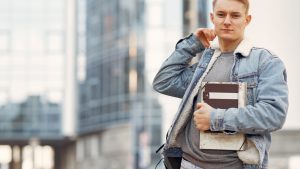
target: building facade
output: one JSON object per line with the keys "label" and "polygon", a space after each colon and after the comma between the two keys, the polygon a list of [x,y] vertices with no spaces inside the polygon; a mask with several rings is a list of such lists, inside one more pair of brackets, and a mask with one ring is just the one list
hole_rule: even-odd
{"label": "building facade", "polygon": [[[65,49],[64,42],[65,38],[64,19],[64,2],[56,0],[52,2],[44,1],[37,2],[33,0],[27,1],[9,1],[1,0],[0,27],[0,37],[1,41],[0,58],[0,104],[1,108],[0,115],[1,122],[0,133],[8,137],[24,137],[39,136],[40,134],[58,136],[62,134],[60,130],[61,122],[61,112],[63,99],[64,75],[64,55]],[[50,127],[55,123],[56,128]]]}
{"label": "building facade", "polygon": [[161,112],[159,104],[152,93],[148,92],[146,88],[151,86],[145,77],[145,51],[144,47],[145,41],[145,22],[144,18],[145,12],[145,1],[139,0],[126,0],[122,1],[118,0],[107,1],[101,0],[87,0],[85,3],[86,8],[85,33],[85,58],[81,58],[85,64],[83,64],[84,68],[77,68],[81,70],[85,70],[79,78],[79,106],[77,126],[79,136],[76,145],[76,157],[78,161],[77,166],[81,168],[147,168],[154,164],[157,158],[153,150],[161,143]]}
{"label": "building facade", "polygon": [[[0,158],[0,168],[7,167],[14,169],[40,168],[47,169],[59,168],[60,150],[61,145],[65,143],[67,137],[74,135],[74,126],[68,125],[68,131],[63,124],[70,124],[72,120],[70,115],[65,114],[67,109],[74,106],[74,101],[68,98],[69,93],[65,92],[73,85],[65,82],[70,73],[65,69],[70,65],[67,56],[72,57],[74,47],[68,42],[75,37],[70,32],[75,29],[75,25],[72,25],[71,19],[76,18],[69,15],[72,11],[71,0],[55,0],[51,1],[43,0],[29,0],[25,1],[19,0],[14,1],[0,0],[0,91],[0,144],[5,145],[0,151],[7,149],[9,153],[5,153]],[[40,160],[40,158],[49,158],[48,163]],[[8,156],[9,161],[2,160]]]}

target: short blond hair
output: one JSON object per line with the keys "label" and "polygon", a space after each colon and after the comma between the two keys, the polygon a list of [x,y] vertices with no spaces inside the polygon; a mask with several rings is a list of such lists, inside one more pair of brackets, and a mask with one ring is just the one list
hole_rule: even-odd
{"label": "short blond hair", "polygon": [[[249,5],[250,7],[249,2],[249,0],[234,0],[240,2],[243,4],[244,4],[244,5],[246,9],[246,14],[248,14],[249,10]],[[213,8],[214,10],[217,0],[213,0]]]}

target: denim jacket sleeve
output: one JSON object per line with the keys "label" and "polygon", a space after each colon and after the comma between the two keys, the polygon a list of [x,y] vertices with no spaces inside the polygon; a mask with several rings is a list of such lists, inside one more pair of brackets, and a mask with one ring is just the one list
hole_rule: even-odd
{"label": "denim jacket sleeve", "polygon": [[191,35],[181,40],[176,44],[176,48],[174,52],[165,60],[157,74],[154,79],[153,84],[153,88],[160,93],[175,97],[182,98],[192,78],[195,69],[197,65],[190,65],[191,59],[197,55],[195,54],[202,52],[204,48],[200,41],[199,41],[195,35],[191,34]]}
{"label": "denim jacket sleeve", "polygon": [[228,130],[246,133],[247,134],[260,134],[273,131],[280,129],[283,125],[285,120],[288,107],[288,89],[286,77],[286,70],[284,65],[282,61],[277,57],[272,57],[267,58],[261,65],[259,70],[258,79],[257,90],[254,97],[256,97],[256,102],[252,105],[248,105],[242,108],[231,108],[226,110],[222,109],[214,109],[211,114],[211,124],[210,129],[213,131],[221,131]]}

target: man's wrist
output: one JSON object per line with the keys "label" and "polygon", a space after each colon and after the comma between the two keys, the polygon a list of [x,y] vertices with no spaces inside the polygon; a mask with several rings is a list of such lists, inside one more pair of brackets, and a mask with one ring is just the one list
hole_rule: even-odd
{"label": "man's wrist", "polygon": [[204,46],[198,38],[193,32],[190,36],[190,38],[193,44],[195,45],[193,46],[197,52],[200,52],[204,50],[206,48]]}
{"label": "man's wrist", "polygon": [[192,51],[195,56],[196,54],[201,52],[206,48],[203,45],[193,33],[191,33],[188,37],[184,38],[189,46],[189,47]]}
{"label": "man's wrist", "polygon": [[223,109],[213,109],[210,114],[210,130],[213,131],[223,131],[224,129],[224,116],[225,110]]}
{"label": "man's wrist", "polygon": [[197,38],[194,34],[190,34],[190,35],[184,38],[179,40],[176,44],[176,49],[183,49],[188,50],[191,55],[191,57],[197,56],[196,55],[196,54],[201,52],[205,50],[205,48],[202,44]]}

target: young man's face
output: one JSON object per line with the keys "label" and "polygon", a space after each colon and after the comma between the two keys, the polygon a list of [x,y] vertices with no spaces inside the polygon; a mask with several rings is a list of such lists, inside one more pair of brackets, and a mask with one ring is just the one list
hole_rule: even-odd
{"label": "young man's face", "polygon": [[245,27],[248,25],[251,20],[251,16],[247,14],[246,13],[246,9],[243,3],[239,2],[235,0],[218,0],[215,5],[213,12],[211,15],[211,19],[215,27],[215,32],[219,39],[227,41],[234,41],[243,39]]}

